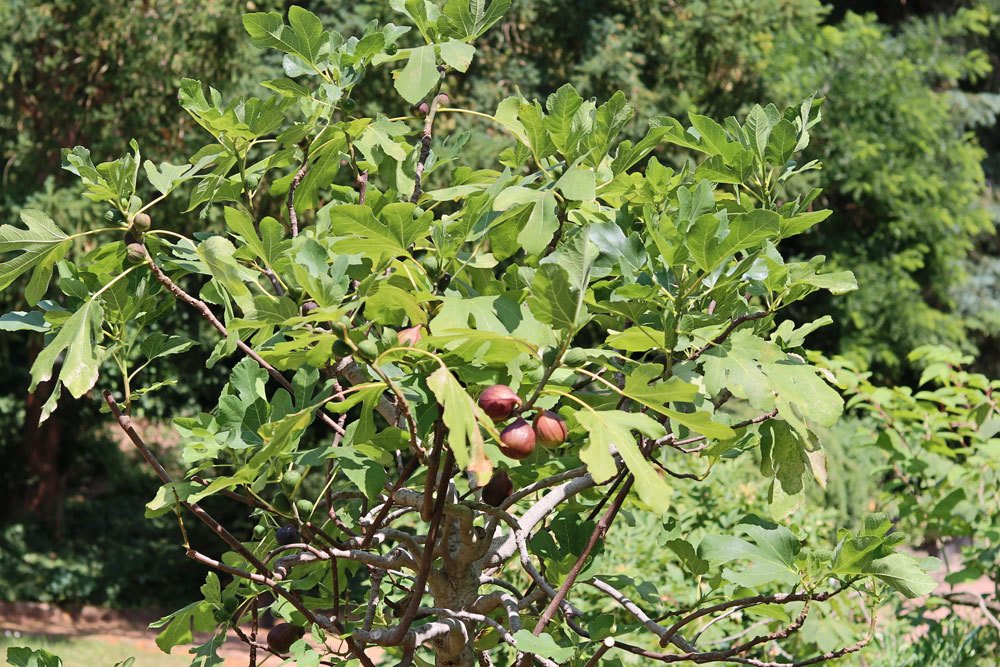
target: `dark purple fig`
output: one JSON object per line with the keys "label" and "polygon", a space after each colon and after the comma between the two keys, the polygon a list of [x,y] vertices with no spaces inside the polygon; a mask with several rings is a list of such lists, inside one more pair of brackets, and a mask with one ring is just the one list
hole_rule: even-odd
{"label": "dark purple fig", "polygon": [[267,643],[269,648],[276,653],[284,654],[288,652],[292,644],[304,636],[304,629],[289,623],[280,623],[270,630],[267,635]]}
{"label": "dark purple fig", "polygon": [[275,538],[277,543],[282,546],[301,542],[298,530],[296,526],[292,524],[287,524],[277,529],[275,533]]}
{"label": "dark purple fig", "polygon": [[491,478],[483,488],[481,497],[483,502],[494,507],[499,507],[513,492],[513,484],[506,471],[498,468],[493,474]]}

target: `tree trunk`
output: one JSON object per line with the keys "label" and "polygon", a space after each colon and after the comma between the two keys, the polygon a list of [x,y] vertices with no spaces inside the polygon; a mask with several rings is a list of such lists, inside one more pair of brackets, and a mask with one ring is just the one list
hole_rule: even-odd
{"label": "tree trunk", "polygon": [[[51,395],[54,383],[50,380],[40,384],[34,393],[27,394],[25,401],[25,419],[20,445],[20,458],[23,463],[22,487],[16,492],[12,510],[13,518],[33,518],[41,520],[57,535],[61,532],[62,510],[66,484],[59,468],[61,432],[58,418],[52,417],[39,425],[42,408]],[[28,352],[31,362],[36,358],[40,350],[40,337],[32,336],[29,343]]]}

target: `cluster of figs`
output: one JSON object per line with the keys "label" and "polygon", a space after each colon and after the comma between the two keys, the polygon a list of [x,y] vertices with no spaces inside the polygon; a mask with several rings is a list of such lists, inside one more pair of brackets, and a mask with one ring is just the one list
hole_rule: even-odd
{"label": "cluster of figs", "polygon": [[[524,459],[531,455],[538,443],[547,448],[556,448],[567,439],[567,427],[565,421],[551,410],[539,410],[531,424],[519,415],[522,399],[507,385],[497,384],[487,388],[479,395],[478,406],[496,423],[504,422],[512,417],[516,418],[501,431],[499,448],[505,456],[518,460]],[[483,502],[498,507],[513,493],[513,484],[505,470],[498,469],[483,488],[482,495]]]}

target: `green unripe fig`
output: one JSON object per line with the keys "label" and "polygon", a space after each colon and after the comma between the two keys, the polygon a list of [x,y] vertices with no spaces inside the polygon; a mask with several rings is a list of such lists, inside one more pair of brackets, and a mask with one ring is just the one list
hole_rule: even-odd
{"label": "green unripe fig", "polygon": [[390,44],[392,45],[387,46],[385,50],[385,53],[390,56],[395,55],[398,51],[398,47],[394,44]]}
{"label": "green unripe fig", "polygon": [[341,100],[341,108],[345,111],[350,112],[357,108],[357,103],[355,100],[348,98]]}
{"label": "green unripe fig", "polygon": [[140,264],[146,261],[148,254],[146,248],[140,243],[128,243],[126,250],[128,261],[134,264]]}
{"label": "green unripe fig", "polygon": [[378,356],[379,351],[375,342],[367,339],[362,341],[357,345],[359,354],[364,358],[368,360],[371,360]]}
{"label": "green unripe fig", "polygon": [[116,215],[114,210],[108,210],[104,215],[104,219],[108,222],[113,222],[116,216]]}
{"label": "green unripe fig", "polygon": [[254,526],[253,531],[253,537],[259,539],[263,538],[267,531],[267,528],[263,525],[257,524],[259,525]]}
{"label": "green unripe fig", "polygon": [[351,355],[352,351],[351,349],[343,340],[335,340],[332,345],[332,352],[335,357],[340,358]]}
{"label": "green unripe fig", "polygon": [[307,499],[301,499],[297,501],[296,506],[300,514],[309,514],[313,511],[314,507],[314,503]]}
{"label": "green unripe fig", "polygon": [[552,347],[548,347],[543,350],[542,356],[542,361],[545,366],[548,367],[554,364],[556,360],[556,356],[558,351],[557,348]]}
{"label": "green unripe fig", "polygon": [[151,219],[149,215],[143,212],[136,214],[133,218],[132,223],[133,227],[140,232],[144,232],[149,230],[151,226]]}
{"label": "green unripe fig", "polygon": [[420,262],[426,271],[430,274],[434,274],[440,269],[440,263],[437,256],[427,253],[420,260]]}
{"label": "green unripe fig", "polygon": [[301,473],[296,470],[289,470],[284,473],[281,482],[287,488],[294,488],[300,481],[302,477]]}

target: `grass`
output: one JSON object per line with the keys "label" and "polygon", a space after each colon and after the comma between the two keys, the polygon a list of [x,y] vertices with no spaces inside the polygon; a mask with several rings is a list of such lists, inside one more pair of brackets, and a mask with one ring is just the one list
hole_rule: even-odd
{"label": "grass", "polygon": [[0,635],[0,663],[5,662],[7,647],[23,646],[35,649],[44,649],[62,658],[64,667],[110,667],[130,657],[135,657],[135,667],[178,667],[190,665],[190,656],[186,656],[182,650],[175,650],[174,656],[161,653],[152,642],[142,642],[133,638],[89,637],[71,637],[24,635],[18,637]]}

